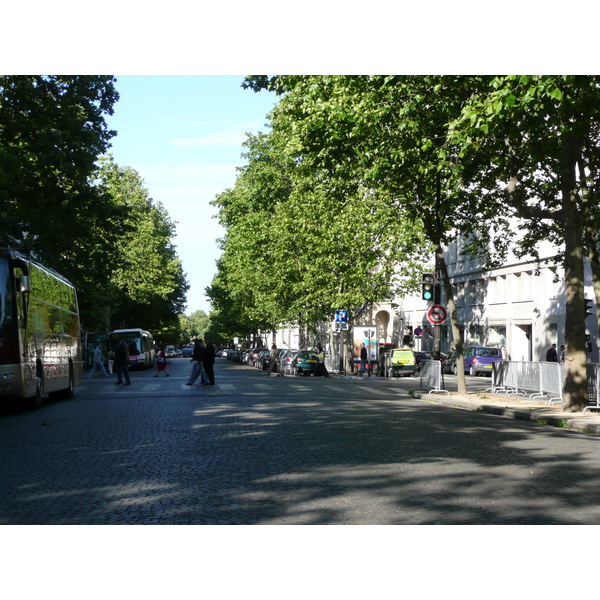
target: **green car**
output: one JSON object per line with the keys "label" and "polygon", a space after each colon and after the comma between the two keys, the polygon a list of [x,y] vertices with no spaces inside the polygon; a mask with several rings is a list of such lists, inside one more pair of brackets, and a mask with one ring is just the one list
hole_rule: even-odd
{"label": "green car", "polygon": [[315,372],[318,358],[317,353],[308,350],[304,350],[298,352],[293,362],[293,372],[297,375],[303,375],[307,376]]}

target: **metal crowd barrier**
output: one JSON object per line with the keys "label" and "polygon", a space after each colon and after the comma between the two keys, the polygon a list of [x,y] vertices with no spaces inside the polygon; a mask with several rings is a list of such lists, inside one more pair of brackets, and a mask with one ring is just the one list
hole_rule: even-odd
{"label": "metal crowd barrier", "polygon": [[564,377],[564,365],[552,362],[502,361],[493,362],[492,382],[492,392],[497,393],[503,393],[509,396],[527,396],[531,399],[545,399],[550,404],[562,402],[563,397],[562,393]]}
{"label": "metal crowd barrier", "polygon": [[[530,399],[544,399],[550,404],[555,404],[563,401],[563,392],[565,367],[563,363],[558,363],[541,361],[537,362],[511,361],[498,361],[493,364],[492,392],[510,395],[528,395]],[[587,382],[590,405],[584,409],[600,409],[600,364],[590,363],[587,366]]]}
{"label": "metal crowd barrier", "polygon": [[588,396],[590,403],[590,405],[584,408],[583,412],[589,409],[600,409],[600,365],[595,363],[588,363],[587,368],[587,374]]}
{"label": "metal crowd barrier", "polygon": [[339,352],[334,354],[327,354],[325,357],[325,366],[328,372],[339,372],[340,368],[340,356]]}
{"label": "metal crowd barrier", "polygon": [[525,396],[529,393],[538,393],[540,389],[540,362],[512,361],[498,361],[493,364],[493,378],[492,391],[495,393],[501,392],[507,395],[514,395]]}
{"label": "metal crowd barrier", "polygon": [[437,360],[423,360],[421,363],[420,378],[420,390],[424,386],[433,388],[429,392],[429,394],[436,393],[441,393],[450,394],[447,390],[443,389],[444,384],[444,380],[441,365],[441,361]]}

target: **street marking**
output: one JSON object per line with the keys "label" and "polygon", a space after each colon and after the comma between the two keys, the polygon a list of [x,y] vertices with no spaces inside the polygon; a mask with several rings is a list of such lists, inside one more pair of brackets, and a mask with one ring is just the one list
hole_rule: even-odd
{"label": "street marking", "polygon": [[338,392],[340,392],[341,391],[339,387],[332,385],[326,385],[322,386],[331,391]]}
{"label": "street marking", "polygon": [[150,384],[143,386],[141,389],[142,392],[158,391],[158,390],[161,386],[161,384]]}
{"label": "street marking", "polygon": [[357,386],[357,388],[370,393],[384,395],[389,395],[389,391],[387,390],[381,390],[374,387],[361,386]]}
{"label": "street marking", "polygon": [[264,391],[271,391],[273,390],[273,386],[270,384],[266,384],[256,383],[255,386],[256,387]]}

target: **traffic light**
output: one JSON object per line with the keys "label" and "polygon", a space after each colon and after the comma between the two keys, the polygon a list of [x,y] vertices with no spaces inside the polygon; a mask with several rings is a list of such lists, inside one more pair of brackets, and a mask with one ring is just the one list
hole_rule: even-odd
{"label": "traffic light", "polygon": [[433,301],[434,297],[434,273],[422,273],[422,300]]}
{"label": "traffic light", "polygon": [[585,318],[594,314],[592,307],[593,305],[593,300],[584,298],[585,304]]}

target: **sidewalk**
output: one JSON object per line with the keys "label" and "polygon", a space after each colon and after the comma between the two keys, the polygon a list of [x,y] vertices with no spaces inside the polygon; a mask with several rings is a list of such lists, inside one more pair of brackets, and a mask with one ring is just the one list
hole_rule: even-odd
{"label": "sidewalk", "polygon": [[446,406],[504,416],[526,421],[577,431],[594,435],[600,435],[600,410],[589,410],[585,412],[567,413],[562,410],[560,404],[552,405],[542,401],[533,401],[526,398],[517,398],[486,392],[460,394],[456,393],[444,394],[430,394],[426,391],[414,391],[413,398],[438,403]]}

